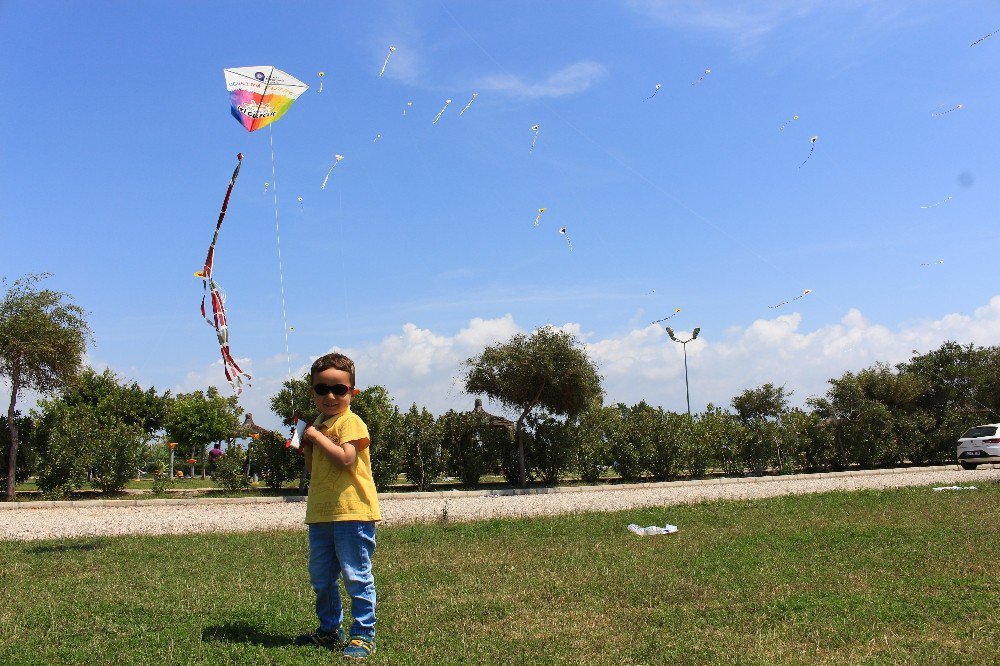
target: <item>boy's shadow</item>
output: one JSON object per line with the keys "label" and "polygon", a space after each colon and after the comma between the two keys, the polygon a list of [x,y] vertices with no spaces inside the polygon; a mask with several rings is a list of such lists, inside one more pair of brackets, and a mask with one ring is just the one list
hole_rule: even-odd
{"label": "boy's shadow", "polygon": [[205,627],[202,632],[202,641],[215,641],[235,643],[246,643],[258,645],[264,647],[279,647],[293,644],[293,639],[283,635],[278,635],[262,632],[258,628],[243,622],[235,622],[216,626]]}

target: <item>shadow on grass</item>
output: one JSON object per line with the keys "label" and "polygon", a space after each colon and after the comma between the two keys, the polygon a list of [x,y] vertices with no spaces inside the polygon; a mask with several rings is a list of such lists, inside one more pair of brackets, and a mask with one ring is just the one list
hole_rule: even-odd
{"label": "shadow on grass", "polygon": [[205,627],[202,632],[202,640],[206,642],[213,641],[236,643],[245,643],[257,645],[264,647],[279,647],[293,644],[293,639],[285,635],[277,635],[263,632],[258,628],[243,622],[236,622],[215,626]]}
{"label": "shadow on grass", "polygon": [[106,543],[102,541],[88,541],[86,542],[73,542],[48,544],[29,547],[28,552],[34,554],[45,554],[69,552],[82,552],[91,551],[106,547]]}

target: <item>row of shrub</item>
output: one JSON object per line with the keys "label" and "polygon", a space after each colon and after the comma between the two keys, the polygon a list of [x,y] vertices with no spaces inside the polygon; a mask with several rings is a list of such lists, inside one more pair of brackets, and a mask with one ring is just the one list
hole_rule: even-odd
{"label": "row of shrub", "polygon": [[[730,411],[711,406],[693,417],[646,404],[595,405],[570,417],[531,411],[524,420],[521,434],[527,479],[553,484],[572,476],[588,483],[612,476],[631,481],[697,477],[713,472],[735,475],[832,470],[954,461],[955,439],[967,429],[1000,411],[1000,349],[948,344],[894,368],[878,365],[831,380],[827,395],[807,401],[808,409],[789,409],[786,389],[767,384],[734,396]],[[21,441],[16,480],[34,477],[41,491],[57,497],[88,485],[106,492],[119,492],[141,467],[158,475],[158,487],[164,486],[168,441],[178,442],[175,454],[205,467],[208,446],[237,434],[241,411],[234,398],[224,398],[213,390],[173,396],[121,383],[113,374],[88,372],[70,390],[41,402],[30,415],[15,417]],[[510,428],[497,427],[485,412],[448,412],[438,417],[415,405],[402,412],[382,386],[362,390],[351,406],[370,426],[374,478],[380,489],[395,485],[401,475],[420,490],[447,477],[469,486],[487,475],[502,475],[511,485],[519,482],[519,445]],[[213,467],[216,483],[232,491],[248,486],[252,475],[275,489],[301,477],[302,456],[285,447],[281,434],[266,434],[248,442],[233,443]],[[290,382],[272,401],[272,406],[287,422],[298,406],[311,404],[309,377]],[[9,424],[0,416],[0,461],[5,472]]]}

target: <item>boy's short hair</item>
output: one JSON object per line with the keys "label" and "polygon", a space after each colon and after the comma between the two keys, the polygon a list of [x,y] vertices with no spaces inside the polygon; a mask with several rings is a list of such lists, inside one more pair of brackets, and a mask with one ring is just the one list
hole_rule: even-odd
{"label": "boy's short hair", "polygon": [[347,372],[349,376],[352,388],[356,382],[355,367],[354,363],[348,356],[338,353],[328,353],[316,359],[311,366],[311,380],[318,373],[326,370],[332,368]]}

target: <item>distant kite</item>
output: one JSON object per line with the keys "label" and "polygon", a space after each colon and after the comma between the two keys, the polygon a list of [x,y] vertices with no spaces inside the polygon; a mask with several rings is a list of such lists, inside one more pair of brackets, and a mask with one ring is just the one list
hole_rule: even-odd
{"label": "distant kite", "polygon": [[681,308],[676,308],[673,313],[664,318],[651,322],[651,325],[653,325],[664,322],[672,318],[681,312]]}
{"label": "distant kite", "polygon": [[799,295],[794,298],[781,302],[775,305],[767,306],[771,309],[775,309],[792,302],[803,298],[813,292],[811,289],[806,289]]}
{"label": "distant kite", "polygon": [[565,236],[568,247],[570,251],[573,251],[573,245],[568,234],[566,226],[559,229],[559,233]]}
{"label": "distant kite", "polygon": [[391,56],[396,50],[396,46],[390,45],[389,48],[389,52],[387,55],[383,65],[379,74],[380,79],[382,77],[385,71]]}
{"label": "distant kite", "polygon": [[818,140],[818,135],[814,135],[814,136],[810,138],[811,146],[810,151],[806,158],[799,166],[800,169],[811,157],[813,153],[816,143]]}
{"label": "distant kite", "polygon": [[921,205],[920,208],[923,209],[927,209],[935,207],[943,204],[953,199],[952,195],[940,201],[930,204]]}
{"label": "distant kite", "polygon": [[653,93],[643,101],[647,101],[651,99],[656,96],[656,95],[662,87],[662,83],[656,83],[655,86]]}
{"label": "distant kite", "polygon": [[980,38],[971,44],[970,43],[970,48],[971,46],[975,46],[979,44],[993,35],[997,31],[994,31]]}
{"label": "distant kite", "polygon": [[779,131],[780,131],[784,130],[786,126],[790,124],[790,123],[799,119],[799,115],[794,115],[790,118],[792,119],[787,120],[780,125],[779,127]]}
{"label": "distant kite", "polygon": [[534,134],[531,145],[528,152],[532,152],[537,142],[539,134],[540,128],[540,124],[536,124],[530,127]]}
{"label": "distant kite", "polygon": [[471,106],[478,96],[478,92],[473,92],[470,100],[460,112],[460,116],[464,114],[467,109]]}
{"label": "distant kite", "polygon": [[445,104],[435,117],[432,124],[436,124],[450,104],[452,103],[452,99],[447,99]]}
{"label": "distant kite", "polygon": [[[943,111],[931,112],[932,117],[939,117],[945,115],[954,111],[962,109],[964,105],[960,103]],[[939,109],[945,105],[943,104],[938,107]]]}
{"label": "distant kite", "polygon": [[543,207],[538,209],[538,213],[534,221],[534,225],[533,226],[537,227],[540,223],[540,219],[542,215],[547,209],[548,208]]}
{"label": "distant kite", "polygon": [[[344,156],[337,154],[335,156],[335,160],[333,164],[328,171],[321,186],[321,190],[325,190],[325,188],[334,168],[338,163],[344,159]],[[301,204],[301,196],[299,200]]]}
{"label": "distant kite", "polygon": [[932,266],[945,264],[943,259],[940,259],[935,262],[925,262],[921,263],[921,266]]}
{"label": "distant kite", "polygon": [[694,81],[691,85],[697,85],[703,81],[707,76],[711,74],[712,70],[710,69],[705,69],[702,75],[698,79]]}
{"label": "distant kite", "polygon": [[323,80],[325,76],[325,71],[321,71],[317,73],[320,80],[320,84],[319,86],[318,93],[322,93],[323,91]]}
{"label": "distant kite", "polygon": [[409,108],[412,108],[412,101],[408,101],[403,109],[403,116],[406,116]]}

